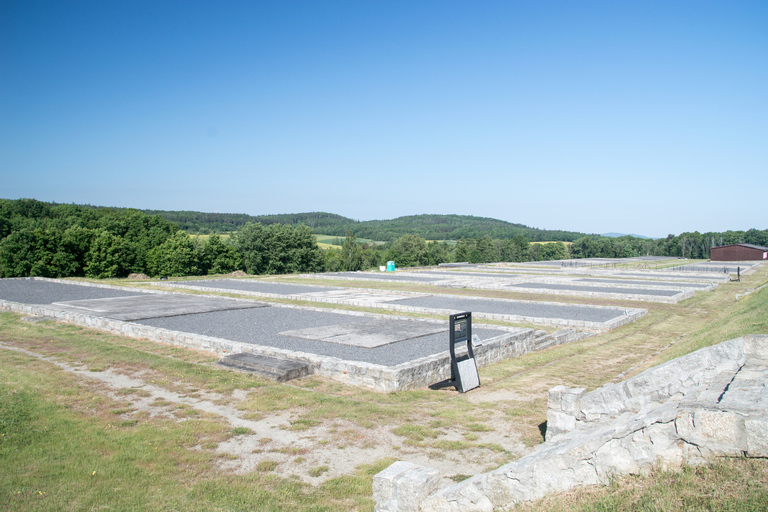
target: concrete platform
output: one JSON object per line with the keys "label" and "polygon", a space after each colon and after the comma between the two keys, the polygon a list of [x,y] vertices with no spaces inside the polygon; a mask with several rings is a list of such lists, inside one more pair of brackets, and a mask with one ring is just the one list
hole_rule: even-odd
{"label": "concrete platform", "polygon": [[[37,278],[33,279],[0,279],[0,309],[29,315],[42,316],[134,337],[143,338],[224,354],[247,353],[307,363],[315,373],[348,383],[385,391],[393,391],[425,386],[446,379],[449,373],[447,320],[419,320],[380,315],[261,304],[255,301],[130,289],[70,281]],[[480,366],[523,354],[551,344],[569,342],[582,336],[567,330],[548,337],[536,336],[532,329],[475,326],[474,332],[481,340],[474,353]]]}
{"label": "concrete platform", "polygon": [[287,359],[256,355],[248,353],[240,353],[227,356],[218,361],[217,364],[249,372],[255,373],[263,377],[280,382],[301,378],[311,374],[312,370],[309,364],[295,361]]}
{"label": "concrete platform", "polygon": [[342,279],[346,280],[402,282],[447,288],[463,288],[485,290],[499,290],[546,294],[638,301],[668,303],[675,303],[693,296],[695,289],[688,287],[669,284],[662,286],[647,286],[644,282],[633,285],[625,285],[611,284],[609,275],[601,282],[574,282],[575,277],[564,271],[558,271],[559,276],[523,274],[518,272],[499,271],[489,267],[484,270],[478,267],[470,271],[463,270],[454,271],[442,269],[435,270],[429,269],[388,273],[362,272],[339,274],[318,274],[301,276],[306,278],[327,279]]}
{"label": "concrete platform", "polygon": [[[554,302],[469,298],[446,294],[432,294],[366,289],[317,287],[320,291],[306,292],[307,287],[303,285],[284,284],[281,290],[285,294],[267,293],[261,290],[275,290],[270,283],[259,280],[239,280],[224,279],[186,282],[168,282],[156,283],[164,286],[191,289],[205,288],[215,293],[230,293],[234,291],[256,297],[274,297],[317,302],[372,307],[395,312],[415,312],[442,315],[471,310],[476,318],[483,318],[535,324],[560,328],[569,328],[592,331],[608,331],[637,319],[646,313],[646,309],[619,307],[563,304]],[[293,291],[306,293],[289,293]]]}
{"label": "concrete platform", "polygon": [[269,306],[263,303],[240,301],[224,298],[185,296],[177,294],[142,294],[142,295],[56,302],[52,303],[57,309],[95,314],[107,318],[129,321],[204,313],[237,309],[244,309],[264,307]]}

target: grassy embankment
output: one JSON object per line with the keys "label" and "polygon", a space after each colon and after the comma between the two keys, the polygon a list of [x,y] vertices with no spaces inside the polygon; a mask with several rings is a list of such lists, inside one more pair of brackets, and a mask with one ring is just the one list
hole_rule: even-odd
{"label": "grassy embankment", "polygon": [[[489,469],[513,459],[543,440],[539,429],[546,417],[546,390],[558,384],[594,388],[704,346],[750,333],[768,333],[768,286],[739,299],[739,295],[766,283],[768,267],[737,282],[723,284],[710,293],[700,293],[678,305],[643,303],[650,311],[646,318],[610,333],[481,369],[482,388],[463,396],[449,390],[380,394],[312,377],[287,386],[214,367],[210,355],[51,322],[30,323],[9,312],[0,316],[0,419],[0,508],[4,510],[178,510],[371,510],[370,477],[396,458],[456,456]],[[254,471],[241,476],[217,467],[231,457],[215,448],[237,435],[248,435],[216,415],[171,402],[154,404],[166,413],[154,415],[137,408],[130,399],[145,392],[141,388],[110,389],[56,366],[53,361],[90,370],[138,376],[155,386],[191,396],[217,393],[219,403],[230,404],[254,420],[282,413],[290,417],[286,429],[318,433],[317,446],[353,446],[365,433],[384,426],[396,440],[386,458],[371,460],[347,474],[325,479],[322,464],[307,470],[316,485],[288,476],[294,463],[298,471],[302,455],[277,463],[277,454],[265,449]],[[765,510],[768,506],[768,461],[726,460],[708,467],[620,480],[610,487],[574,491],[525,507],[533,510]],[[464,479],[460,464],[451,479]],[[22,349],[47,359],[6,348]]]}

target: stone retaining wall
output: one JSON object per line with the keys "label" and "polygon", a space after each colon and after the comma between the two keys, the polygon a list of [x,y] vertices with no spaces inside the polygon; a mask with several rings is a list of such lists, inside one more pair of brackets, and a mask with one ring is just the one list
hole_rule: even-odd
{"label": "stone retaining wall", "polygon": [[549,410],[557,426],[548,424],[547,441],[523,458],[488,472],[439,490],[432,469],[399,462],[374,477],[375,512],[457,512],[461,511],[488,512],[513,509],[516,503],[538,499],[550,493],[565,491],[576,486],[607,483],[615,476],[648,472],[654,467],[675,468],[684,463],[698,464],[719,456],[768,457],[768,335],[751,335],[708,347],[648,370],[622,383],[605,386],[591,393],[559,386],[550,391]]}

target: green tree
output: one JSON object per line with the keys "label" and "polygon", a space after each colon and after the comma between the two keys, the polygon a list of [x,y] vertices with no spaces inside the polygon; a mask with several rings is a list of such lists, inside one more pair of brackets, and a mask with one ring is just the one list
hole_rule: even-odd
{"label": "green tree", "polygon": [[362,269],[362,264],[361,249],[354,234],[350,229],[342,245],[341,253],[343,269],[347,271],[356,271]]}
{"label": "green tree", "polygon": [[247,272],[253,274],[278,274],[302,272],[315,272],[322,271],[324,267],[324,261],[323,254],[317,245],[315,238],[308,227],[273,224],[265,228],[260,224],[247,223],[235,236],[235,246],[239,252]]}
{"label": "green tree", "polygon": [[361,249],[362,268],[365,269],[374,268],[384,264],[384,253],[376,244],[364,244]]}
{"label": "green tree", "polygon": [[60,241],[60,234],[51,229],[28,228],[14,231],[0,242],[0,276],[7,277],[37,276],[46,277],[56,277],[59,273],[58,265],[62,262],[54,260]]}
{"label": "green tree", "polygon": [[471,253],[474,245],[474,240],[461,238],[457,243],[454,250],[454,262],[469,262]]}
{"label": "green tree", "polygon": [[428,265],[428,254],[426,242],[420,236],[411,234],[406,234],[397,239],[390,248],[387,255],[388,259],[395,262],[396,266],[401,267],[408,267],[424,265]]}
{"label": "green tree", "polygon": [[330,248],[324,251],[324,268],[326,272],[338,272],[343,270],[343,265],[341,253],[341,250]]}
{"label": "green tree", "polygon": [[473,260],[473,263],[488,263],[498,261],[498,256],[496,255],[495,246],[491,237],[487,235],[483,235],[477,239],[475,246],[476,256]]}
{"label": "green tree", "polygon": [[152,276],[181,276],[196,275],[198,272],[198,259],[194,244],[190,237],[182,231],[178,231],[161,245],[150,250],[147,256],[147,269]]}
{"label": "green tree", "polygon": [[448,246],[446,242],[431,241],[427,246],[428,258],[428,264],[435,266],[449,261]]}
{"label": "green tree", "polygon": [[541,260],[559,260],[566,259],[568,256],[566,245],[561,242],[555,242],[551,243],[537,244],[540,245],[540,256]]}
{"label": "green tree", "polygon": [[513,262],[522,262],[530,260],[530,244],[527,238],[521,235],[515,235],[512,240],[514,246],[513,253]]}
{"label": "green tree", "polygon": [[232,245],[224,242],[219,235],[215,234],[210,236],[201,249],[199,260],[201,274],[221,274],[233,272],[241,267],[241,259],[240,255]]}
{"label": "green tree", "polygon": [[132,254],[124,240],[120,237],[114,235],[106,231],[101,231],[93,240],[85,259],[85,267],[84,269],[86,276],[94,278],[104,278],[123,277],[127,276],[129,272]]}

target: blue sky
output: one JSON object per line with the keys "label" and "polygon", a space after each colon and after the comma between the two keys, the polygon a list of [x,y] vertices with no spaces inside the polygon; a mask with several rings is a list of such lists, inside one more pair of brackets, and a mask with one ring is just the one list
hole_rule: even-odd
{"label": "blue sky", "polygon": [[492,217],[540,228],[663,236],[670,233],[768,227],[768,2],[424,1],[201,2],[197,1],[0,1],[0,197],[140,208],[261,214],[328,211],[364,221],[425,213],[450,213]]}

